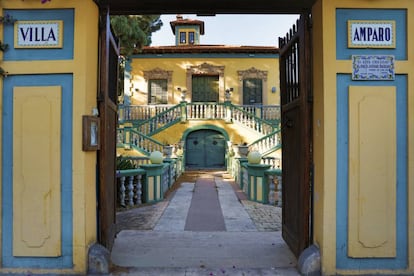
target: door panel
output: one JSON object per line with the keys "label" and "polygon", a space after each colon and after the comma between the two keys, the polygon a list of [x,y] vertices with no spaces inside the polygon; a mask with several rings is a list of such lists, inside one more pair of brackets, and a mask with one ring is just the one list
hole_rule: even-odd
{"label": "door panel", "polygon": [[225,141],[224,137],[220,134],[212,132],[207,134],[205,138],[205,161],[206,167],[210,168],[212,167],[216,168],[225,166]]}
{"label": "door panel", "polygon": [[225,167],[225,158],[226,142],[222,134],[212,130],[198,130],[200,131],[195,131],[189,134],[186,140],[186,167],[190,168],[221,168]]}
{"label": "door panel", "polygon": [[192,102],[218,102],[219,98],[219,76],[209,76],[201,75],[203,76],[196,75],[192,77]]}
{"label": "door panel", "polygon": [[100,135],[101,147],[98,153],[98,169],[99,173],[98,196],[98,238],[100,243],[110,250],[112,246],[116,232],[115,223],[116,193],[115,189],[116,185],[115,170],[116,146],[117,98],[118,64],[119,48],[110,30],[109,10],[101,11],[100,42],[100,78],[98,98],[98,104],[100,120]]}
{"label": "door panel", "polygon": [[297,257],[310,244],[310,217],[311,189],[312,143],[311,124],[312,120],[311,99],[311,69],[310,53],[311,49],[309,15],[303,14],[294,27],[285,38],[279,38],[280,58],[281,105],[282,135],[282,177],[283,181],[282,194],[282,236]]}

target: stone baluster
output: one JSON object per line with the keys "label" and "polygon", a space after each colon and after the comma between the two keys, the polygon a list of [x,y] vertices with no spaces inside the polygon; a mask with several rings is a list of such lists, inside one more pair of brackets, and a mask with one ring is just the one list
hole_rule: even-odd
{"label": "stone baluster", "polygon": [[269,175],[268,177],[269,189],[269,196],[268,200],[270,205],[274,205],[275,203],[275,188],[274,177],[273,175]]}
{"label": "stone baluster", "polygon": [[142,204],[141,195],[142,197],[142,175],[140,174],[138,175],[137,176],[136,191],[137,201],[136,199],[136,204],[138,205]]}
{"label": "stone baluster", "polygon": [[127,187],[128,193],[128,204],[129,206],[133,206],[134,204],[133,200],[134,196],[134,186],[133,184],[134,176],[129,176],[128,179],[128,183]]}
{"label": "stone baluster", "polygon": [[125,178],[123,175],[121,178],[120,176],[120,180],[119,195],[119,203],[121,206],[125,206],[125,189],[126,191],[125,184]]}
{"label": "stone baluster", "polygon": [[278,207],[282,207],[282,176],[278,176],[277,179],[277,191],[278,201],[277,205]]}

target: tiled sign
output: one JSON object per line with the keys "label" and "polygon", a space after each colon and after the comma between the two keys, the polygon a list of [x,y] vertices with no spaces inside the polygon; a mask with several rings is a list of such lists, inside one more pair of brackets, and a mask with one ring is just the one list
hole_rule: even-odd
{"label": "tiled sign", "polygon": [[352,80],[395,80],[395,70],[394,59],[395,59],[393,55],[353,55],[352,58],[353,67],[352,74]]}
{"label": "tiled sign", "polygon": [[16,21],[14,27],[15,31],[15,39],[14,48],[62,48],[63,36],[63,21],[59,20],[54,20],[50,21]]}
{"label": "tiled sign", "polygon": [[348,48],[395,48],[396,35],[395,34],[395,21],[381,21],[349,20],[348,23]]}

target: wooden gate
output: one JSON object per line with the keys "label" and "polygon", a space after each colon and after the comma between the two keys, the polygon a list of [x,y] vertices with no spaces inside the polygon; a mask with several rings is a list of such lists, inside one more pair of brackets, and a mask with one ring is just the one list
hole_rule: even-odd
{"label": "wooden gate", "polygon": [[118,44],[112,34],[110,28],[109,9],[100,12],[100,56],[99,65],[100,79],[98,97],[98,104],[101,127],[100,137],[101,147],[98,153],[99,175],[98,198],[98,237],[100,243],[110,250],[112,246],[116,232],[115,224],[116,220],[115,216],[116,198],[116,180],[115,176],[116,142],[117,103],[118,66],[119,48]]}
{"label": "wooden gate", "polygon": [[293,252],[297,257],[310,243],[310,214],[312,150],[312,118],[311,67],[310,16],[304,13],[284,39],[279,37],[280,59],[281,110],[282,130],[282,162],[283,166],[282,175],[283,182],[282,193],[283,200],[282,213],[282,236]]}

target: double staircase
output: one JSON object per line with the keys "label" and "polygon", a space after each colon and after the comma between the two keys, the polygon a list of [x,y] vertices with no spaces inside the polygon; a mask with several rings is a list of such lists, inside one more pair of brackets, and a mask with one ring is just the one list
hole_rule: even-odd
{"label": "double staircase", "polygon": [[[217,120],[225,122],[225,125],[230,125],[238,131],[241,137],[246,132],[252,133],[255,139],[248,144],[250,150],[256,150],[260,152],[264,158],[268,157],[281,148],[280,129],[280,106],[243,106],[235,105],[230,102],[218,103],[193,103],[181,102],[180,104],[172,105],[132,106],[119,106],[119,126],[117,129],[117,147],[120,148],[134,150],[146,156],[155,151],[163,151],[165,144],[153,137],[159,133],[178,124],[190,121],[208,121]],[[229,141],[233,144],[238,144],[240,141]],[[174,141],[178,144],[180,141]]]}
{"label": "double staircase", "polygon": [[[176,105],[140,106],[119,106],[119,125],[117,129],[117,146],[123,154],[117,157],[117,194],[118,208],[123,209],[161,200],[185,169],[183,155],[178,154],[170,158],[164,158],[162,164],[151,164],[148,156],[155,151],[163,152],[167,144],[156,137],[169,137],[175,143],[178,148],[185,150],[185,141],[179,141],[187,127],[192,127],[196,125],[211,125],[225,129],[231,140],[227,144],[226,163],[227,171],[246,194],[250,200],[266,203],[280,205],[282,201],[281,190],[282,185],[281,174],[281,165],[277,160],[280,156],[281,143],[280,134],[280,111],[279,106],[242,106],[234,105],[229,102],[221,103],[190,103],[182,102]],[[240,140],[235,141],[234,137],[250,138],[243,141],[248,142],[248,149],[260,151],[262,157],[260,166],[248,164],[246,157],[238,154],[234,149],[236,144],[240,144]],[[260,180],[252,180],[252,178],[260,178]]]}

